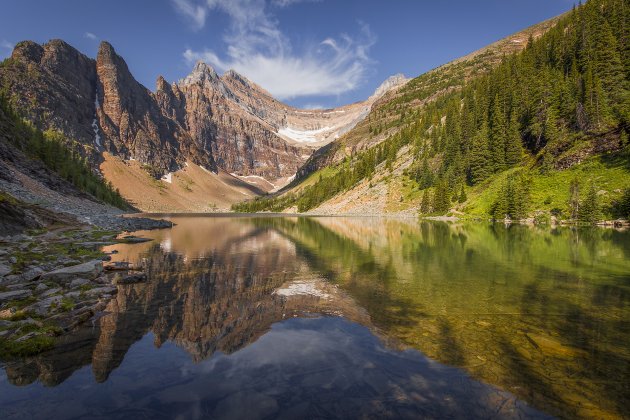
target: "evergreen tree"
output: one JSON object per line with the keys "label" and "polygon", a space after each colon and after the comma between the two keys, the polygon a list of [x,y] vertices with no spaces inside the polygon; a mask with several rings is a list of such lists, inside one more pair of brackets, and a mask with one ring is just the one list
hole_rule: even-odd
{"label": "evergreen tree", "polygon": [[458,201],[459,203],[463,203],[467,201],[467,196],[463,185],[461,188],[460,196],[459,194]]}
{"label": "evergreen tree", "polygon": [[490,152],[487,139],[488,135],[487,125],[484,122],[474,137],[470,155],[470,163],[469,176],[471,184],[475,185],[484,180],[491,174],[490,161]]}
{"label": "evergreen tree", "polygon": [[450,196],[447,183],[445,180],[441,180],[437,185],[434,195],[433,206],[433,212],[444,213],[448,211],[450,207]]}
{"label": "evergreen tree", "polygon": [[499,172],[505,169],[505,157],[506,141],[508,130],[507,123],[504,111],[502,110],[498,95],[496,95],[494,100],[490,138],[489,145],[492,168],[494,172]]}
{"label": "evergreen tree", "polygon": [[518,164],[522,161],[524,154],[522,143],[521,134],[520,134],[518,121],[515,112],[513,112],[511,117],[508,131],[508,135],[505,147],[505,161],[507,166],[510,167]]}
{"label": "evergreen tree", "polygon": [[579,221],[585,223],[594,224],[598,222],[600,217],[600,208],[599,201],[596,188],[592,182],[585,198],[581,203],[579,213]]}
{"label": "evergreen tree", "polygon": [[431,212],[431,210],[432,198],[428,189],[425,189],[422,198],[420,208],[420,213],[423,214],[427,214]]}
{"label": "evergreen tree", "polygon": [[490,214],[494,220],[503,220],[507,216],[508,210],[507,193],[508,195],[507,186],[503,185],[499,191],[495,200],[491,206],[490,210]]}
{"label": "evergreen tree", "polygon": [[569,215],[570,219],[577,220],[579,215],[580,209],[580,184],[578,179],[574,178],[570,183],[569,192],[569,201],[568,199]]}

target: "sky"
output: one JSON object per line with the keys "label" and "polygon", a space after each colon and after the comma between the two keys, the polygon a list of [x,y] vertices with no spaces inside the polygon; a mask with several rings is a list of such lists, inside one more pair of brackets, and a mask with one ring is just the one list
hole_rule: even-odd
{"label": "sky", "polygon": [[42,43],[59,37],[89,56],[95,58],[101,40],[109,41],[125,60],[136,79],[153,91],[159,74],[171,81],[177,81],[189,73],[197,60],[203,60],[221,73],[233,69],[262,86],[279,100],[301,108],[334,107],[366,99],[389,76],[399,73],[414,77],[527,27],[571,9],[574,0],[106,0],[1,0],[0,5],[0,59],[9,57],[14,43],[27,39]]}

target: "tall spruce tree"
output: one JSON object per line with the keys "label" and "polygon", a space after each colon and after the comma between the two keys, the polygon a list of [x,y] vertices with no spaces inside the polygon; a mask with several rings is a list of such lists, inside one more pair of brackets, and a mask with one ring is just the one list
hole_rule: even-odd
{"label": "tall spruce tree", "polygon": [[487,125],[484,120],[481,127],[475,135],[473,139],[473,142],[470,153],[470,163],[469,176],[471,184],[475,185],[488,178],[492,171],[490,157],[490,152],[488,144],[488,132]]}
{"label": "tall spruce tree", "polygon": [[519,164],[523,159],[524,153],[518,120],[515,112],[513,112],[510,120],[507,139],[505,146],[505,161],[507,166],[510,167]]}
{"label": "tall spruce tree", "polygon": [[599,220],[601,215],[599,201],[595,185],[592,181],[586,196],[582,201],[580,206],[579,215],[579,221],[583,223],[596,224]]}
{"label": "tall spruce tree", "polygon": [[505,147],[508,130],[505,114],[501,106],[498,95],[494,97],[493,105],[491,127],[489,146],[492,166],[493,171],[499,172],[505,169]]}

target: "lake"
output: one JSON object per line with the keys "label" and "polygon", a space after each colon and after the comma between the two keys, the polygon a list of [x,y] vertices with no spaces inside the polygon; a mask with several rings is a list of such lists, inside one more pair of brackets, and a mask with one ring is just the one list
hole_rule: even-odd
{"label": "lake", "polygon": [[540,228],[491,224],[425,222],[412,219],[333,217],[216,217],[172,216],[173,229],[135,233],[155,240],[139,244],[119,244],[107,247],[115,260],[146,264],[148,282],[122,286],[105,311],[71,334],[62,337],[55,349],[39,356],[3,364],[0,376],[0,417],[5,418],[390,418],[622,418],[628,414],[630,399],[630,233],[607,229]]}

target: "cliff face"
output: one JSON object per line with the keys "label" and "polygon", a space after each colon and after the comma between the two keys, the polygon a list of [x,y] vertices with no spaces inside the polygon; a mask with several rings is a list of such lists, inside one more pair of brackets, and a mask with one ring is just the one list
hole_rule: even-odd
{"label": "cliff face", "polygon": [[232,70],[220,77],[212,68],[201,62],[197,63],[190,75],[176,83],[169,84],[162,76],[158,78],[155,92],[150,91],[135,80],[123,58],[106,42],[101,43],[96,60],[89,58],[61,40],[54,40],[42,45],[25,40],[17,45],[10,59],[0,67],[0,86],[8,92],[18,109],[43,130],[51,128],[61,131],[77,143],[73,146],[95,163],[101,162],[104,151],[125,160],[136,159],[156,178],[184,167],[187,160],[216,172],[219,168],[242,177],[259,176],[271,181],[287,179],[295,174],[315,149],[330,142],[351,128],[367,114],[375,100],[386,92],[407,82],[404,78],[391,79],[367,101],[329,110],[298,110],[276,100],[267,92]]}
{"label": "cliff face", "polygon": [[[40,129],[54,128],[62,131],[69,137],[78,141],[84,145],[92,145],[94,140],[94,131],[91,126],[94,118],[94,106],[96,78],[95,61],[85,56],[66,43],[60,40],[54,40],[42,46],[30,41],[25,41],[17,44],[10,59],[0,67],[0,85],[10,96],[13,103]],[[85,148],[85,154],[89,154],[89,148]]]}

